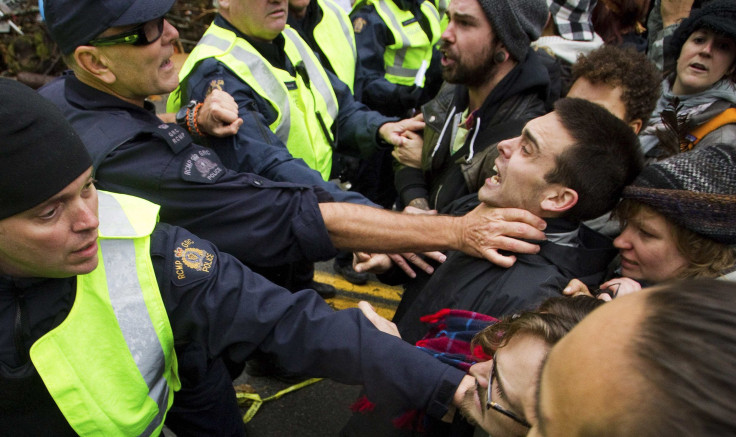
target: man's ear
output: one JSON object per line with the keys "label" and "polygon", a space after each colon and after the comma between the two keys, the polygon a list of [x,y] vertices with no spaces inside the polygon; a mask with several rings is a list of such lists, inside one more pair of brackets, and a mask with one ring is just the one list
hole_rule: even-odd
{"label": "man's ear", "polygon": [[109,60],[101,52],[97,47],[91,46],[80,46],[75,49],[73,56],[77,65],[83,72],[83,74],[88,75],[95,79],[103,82],[107,84],[113,84],[116,80],[116,76],[113,71],[109,69]]}
{"label": "man's ear", "polygon": [[637,118],[632,120],[628,122],[628,124],[634,131],[634,133],[638,135],[641,129],[643,124],[642,120]]}
{"label": "man's ear", "polygon": [[575,190],[558,185],[554,185],[546,190],[540,206],[542,210],[554,213],[558,215],[570,209],[578,203],[578,194]]}

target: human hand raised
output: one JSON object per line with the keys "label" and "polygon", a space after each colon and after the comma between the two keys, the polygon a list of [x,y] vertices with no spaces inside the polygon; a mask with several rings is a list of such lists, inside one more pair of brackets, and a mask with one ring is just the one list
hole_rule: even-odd
{"label": "human hand raised", "polygon": [[572,279],[562,291],[563,295],[572,297],[580,295],[585,295],[593,297],[591,293],[586,284],[578,279]]}
{"label": "human hand raised", "polygon": [[392,266],[392,261],[388,254],[359,252],[353,252],[353,269],[357,272],[362,272],[378,274],[386,273]]}
{"label": "human hand raised", "polygon": [[633,293],[641,290],[642,288],[641,284],[635,280],[627,277],[620,277],[612,279],[601,284],[599,288],[602,290],[611,290],[608,292],[599,294],[598,298],[605,301],[609,301],[620,296]]}
{"label": "human hand raised", "polygon": [[235,135],[243,123],[242,119],[238,117],[238,106],[233,97],[225,91],[215,89],[207,95],[202,106],[198,111],[197,118],[197,123],[202,133],[216,137],[225,137]]}
{"label": "human hand raised", "polygon": [[[428,274],[434,273],[434,268],[421,257],[415,253],[389,254],[354,252],[353,267],[356,272],[365,272],[377,274],[382,274],[389,270],[393,264],[396,264],[405,274],[411,278],[416,278],[416,273],[410,265],[410,263]],[[428,252],[423,255],[441,263],[446,260],[446,256],[441,252]]]}
{"label": "human hand raised", "polygon": [[418,114],[417,116],[401,120],[397,122],[389,122],[380,126],[378,133],[382,139],[393,146],[400,146],[406,138],[403,134],[409,132],[416,133],[423,130],[425,125],[422,114]]}
{"label": "human hand raised", "polygon": [[459,245],[462,251],[471,255],[484,258],[497,265],[504,267],[511,267],[517,259],[514,255],[502,255],[497,251],[505,250],[517,253],[537,253],[540,249],[538,245],[520,239],[539,240],[547,239],[542,231],[547,226],[545,221],[526,210],[514,208],[492,208],[482,203],[477,207],[461,218],[461,224]]}
{"label": "human hand raised", "polygon": [[421,158],[423,146],[423,136],[411,131],[407,131],[401,134],[403,138],[399,145],[395,145],[393,150],[392,155],[397,161],[403,165],[414,168],[421,168]]}

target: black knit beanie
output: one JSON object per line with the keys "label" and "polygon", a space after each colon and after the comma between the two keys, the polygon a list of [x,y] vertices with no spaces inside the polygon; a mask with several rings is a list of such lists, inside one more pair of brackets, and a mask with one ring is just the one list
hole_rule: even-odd
{"label": "black knit beanie", "polygon": [[736,0],[715,0],[705,4],[702,8],[692,10],[689,17],[682,21],[674,33],[669,43],[671,52],[678,57],[683,45],[690,35],[697,30],[704,28],[726,36],[735,41],[736,41]]}
{"label": "black knit beanie", "polygon": [[531,42],[538,39],[546,23],[549,9],[545,0],[478,0],[491,24],[494,33],[501,41],[514,59],[518,61],[524,61]]}
{"label": "black knit beanie", "polygon": [[623,199],[633,199],[651,207],[671,221],[696,233],[720,243],[731,245],[736,244],[736,149],[733,145],[719,144],[679,154],[646,167],[632,185],[624,188]]}
{"label": "black knit beanie", "polygon": [[0,175],[0,220],[9,217],[38,205],[62,190],[90,167],[93,163],[80,138],[72,128],[58,108],[28,87],[13,80],[0,78],[0,153],[0,161],[2,168]]}

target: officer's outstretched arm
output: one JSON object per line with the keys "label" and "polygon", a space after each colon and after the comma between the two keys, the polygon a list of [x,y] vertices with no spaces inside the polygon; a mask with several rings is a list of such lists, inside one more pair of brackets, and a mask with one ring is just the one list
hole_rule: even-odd
{"label": "officer's outstretched arm", "polygon": [[513,265],[516,257],[501,255],[497,250],[506,250],[518,253],[537,253],[540,246],[519,239],[544,240],[545,221],[525,210],[517,209],[491,208],[482,204],[463,217],[443,216],[411,215],[356,205],[340,203],[321,203],[320,208],[327,230],[334,245],[339,248],[354,251],[398,253],[396,252],[423,252],[448,249],[459,250],[476,257],[483,257],[496,264],[506,267]]}

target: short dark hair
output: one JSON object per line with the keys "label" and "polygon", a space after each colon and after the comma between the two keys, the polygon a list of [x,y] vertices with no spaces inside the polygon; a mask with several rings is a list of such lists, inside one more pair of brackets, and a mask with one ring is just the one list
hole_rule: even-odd
{"label": "short dark hair", "polygon": [[645,385],[641,389],[647,402],[636,405],[637,413],[630,419],[637,436],[723,436],[736,434],[736,405],[733,401],[736,383],[736,283],[712,279],[700,279],[669,283],[648,293],[645,302],[645,314],[632,342],[632,357]]}
{"label": "short dark hair", "polygon": [[613,87],[622,86],[622,98],[626,111],[626,123],[639,118],[645,126],[656,106],[661,90],[662,74],[646,56],[630,47],[623,48],[611,45],[605,45],[585,55],[580,55],[572,68],[572,82],[582,77],[594,84],[600,83]]}
{"label": "short dark hair", "polygon": [[578,202],[563,216],[575,220],[586,220],[598,217],[607,212],[611,211],[618,201],[625,186],[631,183],[642,169],[643,159],[637,137],[629,126],[601,106],[582,99],[564,98],[555,103],[554,110],[568,134],[573,137],[574,143],[556,158],[556,168],[545,175],[545,180],[551,184],[556,183],[575,190],[578,195]]}

